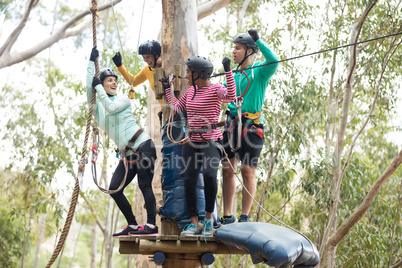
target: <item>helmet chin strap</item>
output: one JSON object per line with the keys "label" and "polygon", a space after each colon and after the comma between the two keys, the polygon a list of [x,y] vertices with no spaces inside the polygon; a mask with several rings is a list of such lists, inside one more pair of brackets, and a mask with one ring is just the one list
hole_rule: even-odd
{"label": "helmet chin strap", "polygon": [[[159,59],[159,55],[158,57],[154,54],[154,64],[152,68],[154,68],[156,67],[157,61]],[[151,68],[151,67],[148,66],[149,70],[152,71]]]}
{"label": "helmet chin strap", "polygon": [[200,77],[198,76],[195,80],[193,77],[193,71],[191,71],[192,77],[192,82],[194,89],[194,93],[191,100],[193,100],[195,96],[196,92],[196,88],[195,81]]}
{"label": "helmet chin strap", "polygon": [[247,56],[247,52],[248,48],[246,48],[245,55],[243,59],[238,65],[236,69],[239,69],[241,65],[245,62],[247,58],[254,54],[254,51],[248,55]]}

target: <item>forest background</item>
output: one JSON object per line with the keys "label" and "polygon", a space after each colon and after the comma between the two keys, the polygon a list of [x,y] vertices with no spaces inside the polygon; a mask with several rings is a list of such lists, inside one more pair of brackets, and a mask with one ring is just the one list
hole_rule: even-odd
{"label": "forest background", "polygon": [[[263,109],[265,120],[265,144],[258,169],[257,200],[271,213],[287,224],[307,235],[315,243],[323,258],[322,267],[402,267],[402,173],[398,168],[401,163],[401,96],[402,66],[401,35],[282,63],[270,83]],[[90,7],[90,3],[75,0],[61,1],[7,1],[0,2],[0,106],[2,118],[0,122],[1,151],[0,158],[0,263],[5,267],[44,267],[52,253],[61,231],[69,204],[84,134],[87,112],[85,93],[85,74],[92,43],[90,16],[84,16],[71,25],[67,24]],[[221,59],[225,56],[231,57],[232,41],[236,34],[252,28],[258,29],[261,38],[283,59],[395,33],[402,31],[402,1],[351,1],[273,0],[215,1],[184,1],[201,7],[212,2],[224,2],[223,6],[194,25],[198,40],[198,54],[209,57],[213,61],[216,72],[222,72]],[[109,236],[125,222],[109,197],[94,187],[88,167],[73,224],[65,246],[56,263],[57,267],[136,267],[145,260],[139,256],[119,255],[117,242]],[[114,7],[116,24],[111,7],[99,12],[98,43],[101,51],[100,66],[114,66],[111,57],[122,47],[125,54],[125,64],[132,73],[136,73],[145,65],[136,53],[138,42],[158,38],[161,28],[162,9],[160,0],[140,1],[117,0]],[[132,100],[133,114],[139,125],[150,132],[160,127],[148,125],[147,113],[155,104],[147,83],[136,88],[136,100]],[[103,186],[107,184],[116,164],[112,143],[103,138],[99,167]],[[252,267],[251,259],[246,256],[218,256],[214,267]],[[276,223],[254,204],[251,215],[252,220]],[[133,203],[141,203],[134,184],[126,190]],[[128,85],[122,81],[119,92],[128,91]],[[143,214],[142,206],[135,206],[136,214]],[[16,33],[25,18],[27,23]],[[222,205],[219,191],[217,204]],[[30,16],[23,17],[30,8]],[[242,203],[238,197],[236,207]],[[47,39],[54,36],[53,43]],[[256,60],[262,59],[259,53]]]}

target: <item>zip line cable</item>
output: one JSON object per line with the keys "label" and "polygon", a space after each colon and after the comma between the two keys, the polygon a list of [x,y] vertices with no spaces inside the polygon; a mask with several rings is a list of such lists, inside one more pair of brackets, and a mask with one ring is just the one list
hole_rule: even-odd
{"label": "zip line cable", "polygon": [[[311,53],[303,55],[292,57],[277,61],[264,64],[247,68],[235,70],[233,70],[234,73],[243,71],[256,68],[265,66],[278,63],[289,61],[297,59],[304,57],[310,56],[327,52],[352,46],[361,44],[369,42],[387,38],[394,36],[401,35],[402,33],[402,32],[392,34],[388,35],[370,39],[349,44],[332,48]],[[220,73],[216,74],[211,76],[212,77],[216,77],[224,75],[224,73]]]}

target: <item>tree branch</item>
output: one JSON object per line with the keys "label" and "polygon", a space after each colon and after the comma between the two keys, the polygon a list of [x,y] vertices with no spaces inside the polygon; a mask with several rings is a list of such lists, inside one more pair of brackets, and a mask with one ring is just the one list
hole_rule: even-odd
{"label": "tree branch", "polygon": [[[48,48],[57,42],[63,39],[71,36],[75,33],[77,34],[81,33],[84,28],[82,28],[85,24],[84,22],[81,27],[68,32],[68,30],[75,25],[78,21],[91,13],[89,9],[82,12],[75,16],[67,22],[57,31],[48,38],[36,45],[27,50],[11,55],[9,52],[12,46],[9,46],[7,51],[0,56],[0,69],[6,67],[19,63],[28,59],[34,56],[44,50]],[[98,11],[102,11],[111,7],[111,3],[107,3],[98,7]],[[115,5],[121,2],[123,0],[115,0],[112,5]],[[24,29],[25,23],[22,26]],[[19,30],[21,33],[22,29]]]}
{"label": "tree branch", "polygon": [[[341,177],[342,178],[345,172],[350,160],[356,142],[358,138],[364,130],[370,120],[372,114],[375,108],[379,93],[379,89],[382,82],[383,76],[387,66],[390,60],[397,49],[400,43],[398,45],[394,46],[391,45],[384,58],[384,62],[382,68],[381,74],[376,87],[376,91],[374,99],[372,103],[370,111],[363,125],[359,131],[356,135],[351,144],[346,162],[344,164],[340,178]],[[395,42],[395,39],[392,41]]]}
{"label": "tree branch", "polygon": [[349,218],[342,223],[336,232],[336,233],[331,236],[328,241],[328,245],[335,247],[360,219],[364,216],[368,209],[371,205],[374,199],[382,187],[385,183],[402,163],[402,149],[391,163],[381,175],[374,184],[366,196],[362,203]]}
{"label": "tree branch", "polygon": [[11,48],[15,43],[25,26],[31,11],[36,4],[37,4],[37,0],[30,0],[28,4],[27,8],[19,24],[18,25],[10,35],[3,45],[0,49],[0,58],[4,53],[8,54]]}
{"label": "tree branch", "polygon": [[[342,180],[341,175],[341,159],[350,109],[353,89],[352,83],[356,66],[357,50],[356,45],[350,48],[350,61],[347,73],[346,83],[344,89],[344,93],[341,116],[339,124],[338,134],[334,152],[333,163],[333,176],[332,174],[333,182],[331,192],[333,198],[333,202],[330,210],[328,223],[322,239],[322,245],[325,245],[320,250],[320,254],[322,257],[321,265],[324,267],[332,267],[335,253],[335,247],[328,247],[327,240],[330,236],[330,234],[336,230],[337,223],[338,219],[337,215],[338,205],[340,201],[340,188]],[[351,43],[355,43],[358,39],[363,25],[370,12],[376,3],[376,0],[367,5],[358,22],[353,25],[351,36]]]}
{"label": "tree branch", "polygon": [[400,260],[396,263],[391,266],[390,268],[398,268],[402,267],[402,259]]}
{"label": "tree branch", "polygon": [[96,220],[96,222],[98,226],[101,230],[103,234],[104,234],[106,230],[105,229],[97,215],[97,214],[91,203],[86,197],[84,193],[80,191],[80,195],[84,200],[85,202],[88,206]]}
{"label": "tree branch", "polygon": [[76,26],[69,31],[66,31],[63,37],[63,39],[73,36],[75,36],[81,34],[85,29],[89,27],[92,21],[91,19],[86,19],[84,22]]}
{"label": "tree branch", "polygon": [[205,3],[197,8],[198,18],[197,16],[198,21],[204,18],[222,8],[225,7],[231,3],[235,1],[236,0],[212,0],[206,3]]}

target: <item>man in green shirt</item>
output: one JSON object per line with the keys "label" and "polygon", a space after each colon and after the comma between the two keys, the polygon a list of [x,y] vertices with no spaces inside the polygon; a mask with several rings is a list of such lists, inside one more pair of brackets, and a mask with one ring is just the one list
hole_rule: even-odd
{"label": "man in green shirt", "polygon": [[[260,115],[269,81],[278,68],[278,63],[268,64],[278,61],[278,57],[270,49],[266,43],[259,39],[258,30],[252,29],[246,33],[240,34],[234,39],[233,62],[238,64],[238,69],[247,69],[242,72],[236,72],[234,77],[236,85],[238,98],[244,94],[241,106],[241,112],[242,130],[240,147],[235,152],[231,151],[234,146],[229,144],[229,140],[237,141],[237,128],[234,121],[238,114],[238,107],[241,102],[235,103],[233,102],[228,105],[229,112],[227,116],[231,119],[223,134],[223,143],[230,162],[230,164],[226,158],[223,162],[223,193],[224,211],[221,220],[222,224],[227,224],[235,222],[236,218],[232,215],[232,210],[236,188],[235,174],[231,166],[236,170],[240,161],[241,163],[241,172],[244,185],[250,193],[249,195],[245,189],[242,190],[242,211],[238,221],[247,223],[253,199],[250,195],[254,196],[256,191],[256,169],[264,140],[264,134],[263,117]],[[266,61],[254,63],[253,56],[260,49]]]}

